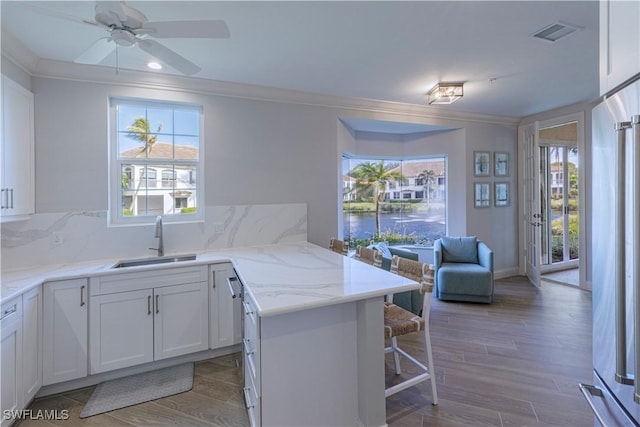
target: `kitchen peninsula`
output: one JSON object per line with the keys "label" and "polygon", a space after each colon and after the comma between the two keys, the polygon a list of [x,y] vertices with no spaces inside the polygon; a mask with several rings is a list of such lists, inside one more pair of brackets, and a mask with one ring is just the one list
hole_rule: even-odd
{"label": "kitchen peninsula", "polygon": [[257,425],[354,425],[381,426],[386,424],[384,387],[383,295],[418,288],[416,283],[306,242],[269,245],[224,249],[199,253],[195,260],[182,262],[175,266],[146,266],[117,269],[111,268],[117,261],[86,263],[80,266],[41,268],[31,274],[27,270],[2,275],[2,303],[48,281],[78,278],[93,278],[109,275],[148,271],[232,262],[238,277],[244,286],[244,341],[245,396],[251,420]]}

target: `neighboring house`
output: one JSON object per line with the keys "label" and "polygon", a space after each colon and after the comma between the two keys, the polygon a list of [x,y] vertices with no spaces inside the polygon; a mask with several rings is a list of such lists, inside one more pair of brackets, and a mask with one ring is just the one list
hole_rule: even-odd
{"label": "neighboring house", "polygon": [[195,188],[196,176],[196,169],[191,165],[181,166],[170,162],[174,160],[197,160],[199,155],[197,147],[181,146],[159,142],[155,142],[152,147],[148,156],[149,160],[158,159],[158,165],[147,165],[143,163],[136,163],[135,159],[147,159],[145,151],[141,148],[135,148],[120,153],[120,158],[130,158],[132,163],[123,165],[123,209],[130,210],[133,215],[144,214],[151,215],[170,214],[185,208],[192,208],[196,206]]}
{"label": "neighboring house", "polygon": [[357,199],[356,179],[344,173],[342,177],[343,181],[343,201],[352,201]]}
{"label": "neighboring house", "polygon": [[[445,198],[445,187],[446,183],[445,172],[445,165],[443,159],[439,159],[431,161],[427,160],[418,162],[405,162],[400,166],[392,170],[392,171],[401,173],[404,177],[404,182],[393,182],[389,184],[385,196],[385,200],[416,199],[422,199],[432,201],[443,201]],[[434,182],[427,189],[427,182],[426,178],[423,174],[425,170],[433,170]]]}

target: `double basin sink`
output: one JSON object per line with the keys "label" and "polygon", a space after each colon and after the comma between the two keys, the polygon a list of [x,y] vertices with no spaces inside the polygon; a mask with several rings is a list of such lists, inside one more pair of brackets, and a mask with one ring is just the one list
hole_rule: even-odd
{"label": "double basin sink", "polygon": [[172,256],[156,257],[140,259],[119,261],[119,262],[110,268],[114,268],[112,269],[131,267],[164,264],[177,263],[196,260],[196,254],[190,254],[188,255]]}

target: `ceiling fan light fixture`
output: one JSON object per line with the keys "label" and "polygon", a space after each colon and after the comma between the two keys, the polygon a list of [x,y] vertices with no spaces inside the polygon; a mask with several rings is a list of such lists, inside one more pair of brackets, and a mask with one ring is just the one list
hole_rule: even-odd
{"label": "ceiling fan light fixture", "polygon": [[153,61],[151,61],[147,63],[147,67],[154,70],[160,70],[164,67],[159,62]]}
{"label": "ceiling fan light fixture", "polygon": [[438,83],[429,91],[427,96],[428,104],[433,105],[451,104],[463,97],[463,83]]}
{"label": "ceiling fan light fixture", "polygon": [[125,47],[130,47],[134,45],[136,41],[135,35],[128,31],[119,29],[114,29],[111,33],[111,38],[118,46]]}

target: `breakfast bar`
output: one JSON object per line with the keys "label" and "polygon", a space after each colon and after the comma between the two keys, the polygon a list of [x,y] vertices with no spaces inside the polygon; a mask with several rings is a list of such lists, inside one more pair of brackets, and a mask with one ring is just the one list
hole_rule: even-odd
{"label": "breakfast bar", "polygon": [[383,314],[383,295],[418,288],[415,282],[308,243],[247,248],[228,251],[245,290],[245,360],[245,394],[252,424],[267,426],[302,425],[333,426],[359,425],[370,426],[386,426],[385,406]]}

